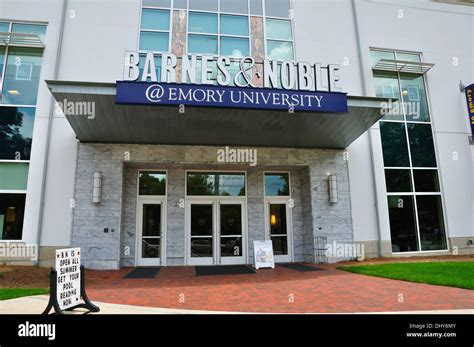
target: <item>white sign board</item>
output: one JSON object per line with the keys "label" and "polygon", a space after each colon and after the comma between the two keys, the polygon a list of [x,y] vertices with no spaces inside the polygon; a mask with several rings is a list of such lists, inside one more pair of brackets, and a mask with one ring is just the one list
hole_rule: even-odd
{"label": "white sign board", "polygon": [[266,240],[264,241],[254,241],[254,253],[255,267],[256,269],[263,268],[269,268],[267,267],[273,268],[275,267],[274,260],[272,241],[270,240]]}
{"label": "white sign board", "polygon": [[61,310],[64,310],[80,303],[80,288],[81,284],[80,273],[80,248],[70,248],[68,249],[62,249],[56,250],[57,292],[57,300]]}

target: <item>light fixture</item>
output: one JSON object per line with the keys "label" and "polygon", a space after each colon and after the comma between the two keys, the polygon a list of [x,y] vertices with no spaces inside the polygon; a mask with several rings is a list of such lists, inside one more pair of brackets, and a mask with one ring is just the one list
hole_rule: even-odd
{"label": "light fixture", "polygon": [[271,217],[270,220],[270,224],[274,226],[275,225],[277,224],[276,216],[273,212],[270,217]]}
{"label": "light fixture", "polygon": [[337,182],[337,176],[335,175],[328,175],[329,196],[329,202],[332,203],[337,203],[338,201]]}
{"label": "light fixture", "polygon": [[93,178],[93,193],[92,202],[95,203],[100,203],[101,201],[101,195],[102,177],[102,173],[100,172],[95,172]]}
{"label": "light fixture", "polygon": [[10,94],[14,95],[18,95],[21,93],[17,90],[8,90],[7,92]]}

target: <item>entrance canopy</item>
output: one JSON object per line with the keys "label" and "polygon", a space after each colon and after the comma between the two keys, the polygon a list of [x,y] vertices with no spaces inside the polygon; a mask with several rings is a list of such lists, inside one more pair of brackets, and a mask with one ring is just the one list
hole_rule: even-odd
{"label": "entrance canopy", "polygon": [[344,149],[380,119],[382,102],[389,102],[386,98],[348,96],[348,113],[295,112],[291,114],[287,111],[275,110],[260,110],[187,106],[184,111],[177,106],[147,105],[119,105],[115,103],[116,83],[102,83],[55,81],[46,81],[55,99],[62,108],[79,141],[87,143],[167,144],[184,145],[225,145],[324,148]]}

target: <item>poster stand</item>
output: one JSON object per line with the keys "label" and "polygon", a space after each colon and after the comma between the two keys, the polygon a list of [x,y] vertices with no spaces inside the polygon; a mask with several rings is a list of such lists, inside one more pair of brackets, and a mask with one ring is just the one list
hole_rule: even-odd
{"label": "poster stand", "polygon": [[[57,300],[57,270],[52,270],[50,274],[50,293],[48,305],[42,314],[44,315],[49,314],[50,310],[54,307],[54,313],[59,315],[65,313],[61,309]],[[80,267],[80,295],[84,302],[71,307],[66,309],[65,311],[71,311],[78,308],[85,308],[90,312],[99,312],[100,308],[92,303],[88,297],[85,288],[85,269],[82,264]]]}

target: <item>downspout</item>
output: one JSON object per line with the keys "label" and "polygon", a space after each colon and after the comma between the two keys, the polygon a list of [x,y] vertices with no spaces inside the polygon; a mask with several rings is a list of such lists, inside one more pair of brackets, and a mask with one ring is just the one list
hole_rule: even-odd
{"label": "downspout", "polygon": [[[358,15],[357,12],[356,0],[351,0],[352,8],[353,18],[355,29],[356,41],[359,60],[359,66],[361,77],[361,83],[364,96],[367,96],[368,94],[367,84],[365,78],[365,66],[363,62],[362,55],[362,45],[360,36]],[[382,257],[382,231],[381,220],[379,210],[378,196],[377,185],[375,179],[377,173],[376,170],[374,161],[373,144],[371,132],[372,131],[369,127],[368,133],[369,140],[370,150],[372,173],[374,178],[375,192],[375,202],[376,214],[377,218],[378,230],[379,256]]]}
{"label": "downspout", "polygon": [[[40,202],[36,244],[38,245],[35,266],[40,266],[41,239],[43,218],[44,211],[45,190],[48,167],[50,145],[51,141],[52,123],[52,114],[55,108],[55,102],[53,97],[51,96],[50,112],[49,112],[46,138],[44,162],[44,167],[42,175],[42,180],[40,194]],[[53,79],[55,80],[58,78],[60,57],[62,52],[64,27],[68,0],[63,0],[63,4],[58,42]]]}

